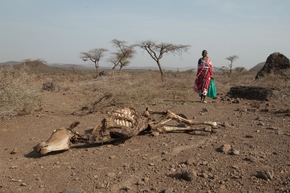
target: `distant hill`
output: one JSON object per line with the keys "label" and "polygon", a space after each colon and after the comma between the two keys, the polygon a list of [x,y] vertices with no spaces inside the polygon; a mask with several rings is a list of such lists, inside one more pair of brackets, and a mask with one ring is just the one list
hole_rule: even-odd
{"label": "distant hill", "polygon": [[[64,64],[58,63],[55,63],[51,64],[47,64],[52,67],[53,67],[69,69],[75,68],[73,69],[88,70],[94,70],[96,66],[92,65],[72,64]],[[130,66],[123,67],[122,71],[123,70],[159,70],[157,65],[155,66],[134,66],[128,65]],[[195,68],[189,67],[179,67],[181,68],[175,67],[170,67],[162,66],[162,69],[166,71],[180,71],[195,70]],[[100,66],[100,70],[112,69],[112,66]],[[115,70],[119,70],[118,66]]]}
{"label": "distant hill", "polygon": [[0,66],[13,65],[18,65],[22,63],[23,62],[15,61],[9,61],[1,63],[0,62]]}
{"label": "distant hill", "polygon": [[58,63],[54,63],[52,64],[48,64],[49,66],[54,67],[61,68],[70,69],[74,68],[72,69],[88,70],[92,70],[96,68],[92,65],[89,66],[89,65],[72,64],[64,64]]}
{"label": "distant hill", "polygon": [[[89,70],[94,70],[96,66],[92,65],[73,64],[51,63],[51,64],[47,64],[48,67],[53,67],[66,69],[70,69]],[[122,70],[159,70],[157,65],[149,66],[133,66],[129,65],[129,66],[123,68]],[[180,71],[192,71],[196,70],[196,68],[191,66],[187,67],[170,67],[162,66],[162,69],[166,71],[175,71],[173,72]],[[14,61],[10,61],[1,63],[0,62],[0,66],[9,65],[19,65],[23,63],[24,62]],[[112,69],[112,67],[110,66],[100,66],[100,70]],[[117,66],[116,70],[120,69]]]}
{"label": "distant hill", "polygon": [[248,71],[252,72],[257,72],[261,70],[265,64],[265,62],[260,62],[262,63],[259,63],[253,67]]}

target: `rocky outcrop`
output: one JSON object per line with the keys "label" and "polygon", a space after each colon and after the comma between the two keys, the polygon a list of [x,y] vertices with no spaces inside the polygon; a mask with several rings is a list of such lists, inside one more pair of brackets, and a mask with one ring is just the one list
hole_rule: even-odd
{"label": "rocky outcrop", "polygon": [[265,64],[262,69],[258,72],[255,78],[255,79],[259,79],[268,75],[271,74],[287,77],[287,73],[284,72],[286,71],[290,71],[290,63],[288,58],[282,54],[278,52],[275,52],[268,57]]}

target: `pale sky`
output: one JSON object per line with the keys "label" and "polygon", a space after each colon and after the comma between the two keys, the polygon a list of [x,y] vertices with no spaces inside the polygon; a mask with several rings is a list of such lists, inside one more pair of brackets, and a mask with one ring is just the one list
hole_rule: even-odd
{"label": "pale sky", "polygon": [[[161,61],[162,67],[174,67],[178,68],[189,67],[196,67],[198,59],[201,55],[202,50],[207,49],[214,66],[220,67],[224,65],[228,67],[229,61],[224,58],[233,55],[238,55],[239,59],[233,63],[233,67],[244,67],[248,69],[266,60],[268,56],[274,52],[280,52],[290,59],[290,0],[284,0],[159,0],[0,0],[0,62],[13,61],[21,61],[25,59],[42,59],[49,63],[93,65],[80,60],[80,52],[87,51],[96,48],[105,48],[109,50],[100,62],[100,66],[107,67],[112,66],[107,60],[115,50],[110,41],[116,39],[125,41],[130,45],[146,40],[168,43],[190,45],[189,51],[181,56],[164,55]],[[155,66],[156,64],[145,51],[137,48],[137,52],[129,66]]]}

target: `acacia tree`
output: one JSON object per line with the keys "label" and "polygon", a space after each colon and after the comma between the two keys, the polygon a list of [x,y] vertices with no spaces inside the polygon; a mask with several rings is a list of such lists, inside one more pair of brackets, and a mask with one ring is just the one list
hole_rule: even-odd
{"label": "acacia tree", "polygon": [[137,44],[135,45],[137,46],[147,51],[147,52],[153,60],[157,63],[161,76],[162,82],[164,74],[162,69],[161,66],[160,60],[162,59],[163,55],[167,53],[170,54],[176,54],[181,55],[182,53],[187,51],[190,47],[189,45],[176,45],[169,43],[162,43],[158,44],[152,41],[148,40]]}
{"label": "acacia tree", "polygon": [[132,45],[127,45],[126,46],[127,42],[118,40],[116,39],[114,39],[110,42],[114,45],[113,46],[117,48],[117,52],[112,53],[112,57],[108,60],[113,64],[113,68],[111,69],[115,69],[118,65],[120,71],[121,69],[129,64],[131,59],[133,58],[135,53],[134,46]]}
{"label": "acacia tree", "polygon": [[230,71],[230,75],[232,72],[232,65],[235,60],[239,59],[240,58],[236,55],[233,55],[226,58],[226,59],[230,61],[231,63],[229,65]]}
{"label": "acacia tree", "polygon": [[104,56],[104,52],[108,51],[107,49],[101,48],[95,48],[97,49],[93,49],[87,52],[81,52],[80,58],[84,61],[88,61],[88,60],[94,63],[95,65],[97,75],[98,77],[99,71],[99,63],[100,59]]}

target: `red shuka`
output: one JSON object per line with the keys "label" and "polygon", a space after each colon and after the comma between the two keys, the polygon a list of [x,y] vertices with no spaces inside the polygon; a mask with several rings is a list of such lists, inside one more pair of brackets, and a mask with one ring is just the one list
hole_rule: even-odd
{"label": "red shuka", "polygon": [[210,80],[212,75],[212,62],[210,58],[209,59],[208,57],[206,62],[203,58],[200,58],[198,62],[198,67],[195,81],[194,82],[194,91],[198,92],[201,96],[202,93],[205,97],[207,94],[207,92],[210,84]]}

